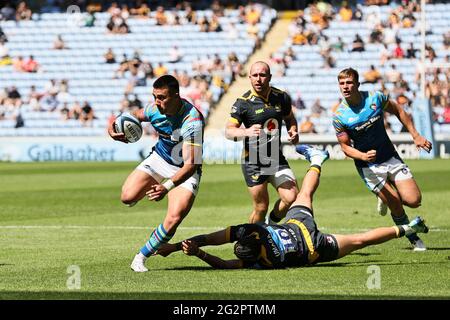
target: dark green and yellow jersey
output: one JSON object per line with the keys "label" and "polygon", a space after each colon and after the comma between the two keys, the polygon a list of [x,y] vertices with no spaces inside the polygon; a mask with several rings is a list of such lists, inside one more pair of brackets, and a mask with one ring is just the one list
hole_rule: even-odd
{"label": "dark green and yellow jersey", "polygon": [[[232,107],[230,121],[239,125],[243,124],[247,128],[257,124],[261,125],[263,132],[259,138],[248,138],[244,139],[244,145],[243,156],[247,162],[252,151],[257,154],[269,157],[273,157],[270,151],[275,151],[281,153],[281,145],[280,141],[282,124],[283,118],[289,115],[292,109],[291,97],[285,92],[276,88],[271,87],[267,98],[261,96],[252,90],[249,90],[236,100]],[[266,163],[265,159],[259,159],[257,162]],[[261,147],[267,148],[262,152],[258,152]]]}
{"label": "dark green and yellow jersey", "polygon": [[305,247],[303,238],[300,234],[299,229],[290,224],[275,225],[271,225],[256,223],[258,224],[243,224],[235,226],[231,226],[227,228],[227,241],[234,242],[249,235],[255,234],[257,239],[261,240],[261,253],[256,263],[250,263],[244,262],[244,268],[280,268],[296,266],[302,266],[308,264],[308,251]]}

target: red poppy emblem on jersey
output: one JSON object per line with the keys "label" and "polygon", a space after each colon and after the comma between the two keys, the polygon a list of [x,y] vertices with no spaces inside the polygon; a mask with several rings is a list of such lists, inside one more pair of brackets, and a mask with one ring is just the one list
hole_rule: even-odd
{"label": "red poppy emblem on jersey", "polygon": [[376,110],[377,109],[377,105],[376,104],[372,104],[371,107],[371,109]]}
{"label": "red poppy emblem on jersey", "polygon": [[264,124],[263,128],[265,133],[271,135],[277,133],[279,128],[279,125],[277,120],[273,118],[269,118]]}

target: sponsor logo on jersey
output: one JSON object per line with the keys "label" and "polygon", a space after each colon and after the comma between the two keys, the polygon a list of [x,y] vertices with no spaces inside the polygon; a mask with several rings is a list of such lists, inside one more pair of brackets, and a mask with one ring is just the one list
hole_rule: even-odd
{"label": "sponsor logo on jersey", "polygon": [[252,175],[251,177],[252,181],[256,182],[257,180],[258,182],[259,175]]}
{"label": "sponsor logo on jersey", "polygon": [[373,110],[376,110],[377,109],[377,105],[374,103],[369,107]]}
{"label": "sponsor logo on jersey", "polygon": [[370,118],[368,121],[361,125],[356,127],[355,128],[356,131],[360,131],[368,128],[372,126],[376,121],[380,119],[380,115],[377,115],[377,116]]}
{"label": "sponsor logo on jersey", "polygon": [[348,120],[349,123],[357,121],[359,118],[360,117],[350,117]]}
{"label": "sponsor logo on jersey", "polygon": [[255,114],[259,114],[264,112],[264,109],[263,108],[255,110]]}

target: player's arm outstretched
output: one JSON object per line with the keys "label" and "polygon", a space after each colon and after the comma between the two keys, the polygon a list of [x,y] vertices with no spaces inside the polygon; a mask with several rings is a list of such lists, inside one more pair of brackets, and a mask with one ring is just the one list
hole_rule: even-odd
{"label": "player's arm outstretched", "polygon": [[219,231],[208,234],[199,235],[175,244],[163,244],[156,253],[165,257],[174,252],[182,250],[186,255],[195,256],[209,264],[214,268],[223,269],[230,269],[243,268],[243,264],[241,260],[237,259],[229,260],[224,260],[216,256],[207,253],[200,249],[200,247],[210,245],[221,245],[229,242],[229,236],[227,236],[228,229],[224,229]]}
{"label": "player's arm outstretched", "polygon": [[432,148],[432,143],[418,133],[416,129],[410,116],[404,110],[404,109],[395,102],[391,100],[389,100],[384,110],[395,115],[411,135],[417,148],[419,149],[421,148],[429,153]]}

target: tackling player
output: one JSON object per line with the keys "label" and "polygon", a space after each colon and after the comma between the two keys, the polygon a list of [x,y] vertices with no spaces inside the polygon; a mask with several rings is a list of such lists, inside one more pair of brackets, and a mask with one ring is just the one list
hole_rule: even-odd
{"label": "tackling player", "polygon": [[[381,215],[385,215],[389,206],[392,218],[396,225],[404,225],[410,222],[402,205],[414,208],[421,206],[421,193],[408,166],[400,158],[387,134],[384,124],[384,112],[386,111],[395,115],[411,135],[417,148],[421,148],[428,152],[432,150],[432,144],[417,132],[409,115],[398,105],[380,92],[373,92],[359,91],[359,76],[356,70],[349,68],[341,71],[338,76],[339,87],[343,100],[333,116],[333,123],[339,144],[346,156],[354,159],[355,165],[366,185],[378,198],[378,210]],[[422,251],[426,250],[424,243],[415,233],[407,236],[415,251]]]}
{"label": "tackling player", "polygon": [[242,169],[244,177],[253,201],[253,210],[249,219],[250,223],[264,221],[269,205],[269,197],[267,184],[270,182],[276,189],[280,197],[276,202],[270,214],[267,218],[269,222],[278,222],[284,217],[289,207],[294,200],[298,192],[296,178],[282,152],[280,140],[282,123],[284,121],[287,128],[290,142],[294,144],[298,143],[297,123],[292,111],[291,99],[287,93],[270,86],[271,75],[269,66],[264,62],[258,61],[251,66],[249,78],[251,83],[252,89],[243,94],[232,106],[231,117],[227,123],[225,132],[228,139],[240,140],[244,139]]}
{"label": "tackling player", "polygon": [[[327,152],[319,150],[307,145],[299,145],[296,149],[310,161],[311,165],[303,180],[301,189],[295,201],[287,213],[286,221],[282,224],[270,225],[260,223],[231,226],[226,229],[212,233],[194,237],[176,244],[165,244],[156,253],[165,256],[182,249],[185,254],[195,256],[204,261],[215,268],[226,269],[251,268],[273,268],[298,267],[336,260],[364,247],[383,243],[389,240],[421,232],[428,233],[428,228],[420,217],[415,218],[411,223],[398,226],[377,228],[364,233],[347,235],[325,234],[319,231],[314,220],[312,204],[315,191],[319,185],[321,166],[329,157]],[[238,259],[226,260],[208,253],[198,247],[209,245],[220,245],[235,242],[234,253]]]}
{"label": "tackling player", "polygon": [[[168,195],[168,207],[165,219],[151,234],[149,239],[136,255],[131,265],[132,270],[139,272],[149,271],[144,264],[146,259],[157,251],[160,245],[170,240],[175,233],[178,226],[190,211],[199,188],[201,173],[203,134],[205,124],[202,114],[190,103],[179,96],[179,83],[173,76],[165,75],[156,80],[153,85],[154,105],[149,105],[144,109],[133,112],[134,116],[142,122],[150,122],[158,133],[159,139],[147,158],[141,162],[133,172],[127,178],[122,188],[121,201],[128,206],[133,206],[146,195],[150,201],[159,201]],[[124,134],[115,132],[112,123],[108,130],[111,137],[115,140],[126,142]]]}

